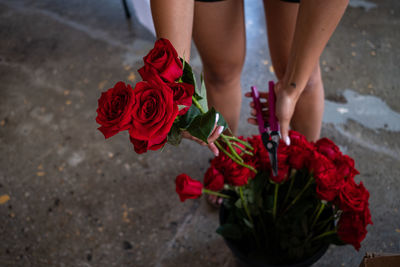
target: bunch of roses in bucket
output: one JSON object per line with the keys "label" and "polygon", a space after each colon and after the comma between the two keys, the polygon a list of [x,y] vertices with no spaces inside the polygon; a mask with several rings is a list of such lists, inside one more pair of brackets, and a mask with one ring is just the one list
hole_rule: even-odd
{"label": "bunch of roses in bucket", "polygon": [[[358,185],[353,179],[359,172],[355,169],[353,159],[341,153],[339,148],[330,140],[326,138],[321,139],[315,143],[310,143],[299,133],[290,131],[291,145],[287,147],[282,141],[278,148],[278,175],[273,177],[268,154],[259,135],[246,139],[254,149],[251,154],[238,150],[246,164],[254,168],[250,169],[239,165],[223,154],[213,159],[204,177],[204,184],[183,174],[176,177],[176,191],[182,201],[191,198],[199,198],[203,193],[216,195],[225,198],[222,209],[228,210],[229,216],[216,231],[229,240],[241,240],[241,244],[253,254],[258,251],[260,255],[268,254],[278,262],[283,258],[295,261],[310,255],[322,246],[330,243],[341,244],[351,244],[358,250],[367,233],[366,226],[372,224],[368,200],[370,195],[361,181]],[[256,244],[255,248],[250,244]]]}
{"label": "bunch of roses in bucket", "polygon": [[[167,142],[177,146],[181,141],[183,131],[187,131],[193,136],[207,143],[207,139],[212,133],[216,126],[222,126],[228,130],[227,125],[222,115],[213,108],[208,109],[205,84],[201,77],[201,86],[197,85],[195,76],[190,65],[179,57],[175,49],[167,39],[160,39],[155,42],[154,48],[143,58],[144,66],[138,70],[143,80],[137,83],[133,90],[131,85],[119,82],[113,87],[102,93],[98,101],[97,115],[96,120],[100,125],[99,129],[107,139],[122,131],[128,130],[131,142],[136,152],[140,154],[152,150],[160,150]],[[236,143],[241,143],[250,148],[244,141],[232,136],[221,134],[219,140],[214,143],[236,162],[243,165],[243,161],[232,146],[240,147]],[[223,144],[227,144],[228,150],[223,149]]]}

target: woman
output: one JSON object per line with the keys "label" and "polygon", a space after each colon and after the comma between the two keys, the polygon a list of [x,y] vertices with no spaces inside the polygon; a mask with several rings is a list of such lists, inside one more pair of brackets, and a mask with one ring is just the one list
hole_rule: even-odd
{"label": "woman", "polygon": [[[326,44],[340,20],[348,4],[348,0],[303,0],[299,3],[275,0],[264,0],[264,4],[268,34],[269,46],[272,62],[278,81],[275,90],[277,99],[276,106],[276,114],[279,121],[283,140],[289,145],[290,141],[288,136],[289,126],[306,136],[309,141],[316,141],[320,135],[324,104],[324,94],[319,63],[319,58]],[[237,132],[241,102],[241,93],[240,78],[245,56],[245,32],[243,0],[206,1],[182,0],[151,0],[153,18],[158,38],[168,38],[177,50],[179,56],[189,60],[191,40],[192,36],[201,57],[203,64],[204,77],[207,89],[207,96],[209,105],[214,107],[223,115],[232,131]],[[214,154],[218,155],[218,150],[213,143],[223,130],[217,126],[209,139],[208,146]],[[221,203],[221,199],[210,196],[211,201]],[[257,120],[253,117],[247,120],[254,125]],[[186,133],[185,137],[203,143]],[[267,98],[266,93],[261,93],[261,97]],[[251,97],[251,93],[246,93],[246,97]],[[252,116],[256,115],[253,109]]]}

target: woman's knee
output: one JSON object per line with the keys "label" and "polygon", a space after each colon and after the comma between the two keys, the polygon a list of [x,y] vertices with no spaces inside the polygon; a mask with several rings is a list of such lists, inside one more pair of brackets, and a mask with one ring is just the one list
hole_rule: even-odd
{"label": "woman's knee", "polygon": [[309,79],[308,80],[306,85],[305,90],[311,90],[317,88],[322,88],[322,80],[320,68],[319,62],[312,72]]}
{"label": "woman's knee", "polygon": [[240,83],[240,78],[243,66],[244,60],[238,60],[234,61],[227,61],[221,64],[204,65],[204,75],[207,82],[217,87],[222,87],[231,85],[233,83]]}

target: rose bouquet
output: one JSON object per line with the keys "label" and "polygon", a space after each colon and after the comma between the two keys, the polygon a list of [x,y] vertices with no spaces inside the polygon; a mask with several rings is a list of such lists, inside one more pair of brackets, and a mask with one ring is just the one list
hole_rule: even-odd
{"label": "rose bouquet", "polygon": [[[101,125],[98,129],[102,132],[106,139],[122,131],[128,130],[130,141],[133,145],[135,152],[140,154],[152,150],[160,150],[167,142],[177,146],[181,141],[183,131],[187,131],[193,136],[207,143],[207,139],[212,133],[216,126],[221,126],[228,130],[227,124],[221,114],[213,108],[208,108],[206,96],[206,91],[203,79],[201,77],[201,85],[197,86],[196,79],[190,65],[179,57],[175,49],[167,39],[159,39],[152,50],[144,57],[144,66],[138,70],[143,80],[137,83],[133,89],[130,85],[123,82],[119,82],[102,94],[98,101],[96,122]],[[247,142],[230,135],[221,134],[219,139],[213,143],[235,162],[251,169],[253,166],[246,165],[234,147],[239,148],[244,151],[252,148]]]}
{"label": "rose bouquet", "polygon": [[176,190],[181,200],[200,197],[204,193],[217,195],[225,198],[220,214],[221,224],[216,232],[223,236],[229,245],[253,260],[257,259],[272,264],[289,264],[309,258],[332,243],[340,245],[351,244],[358,250],[367,233],[366,226],[372,223],[368,204],[369,194],[361,181],[358,185],[353,178],[359,173],[355,168],[353,159],[341,153],[338,147],[328,139],[324,138],[314,143],[310,143],[299,133],[290,131],[291,145],[287,147],[282,141],[278,148],[278,156],[279,168],[277,176],[273,176],[267,150],[265,148],[259,135],[247,139],[253,148],[252,155],[238,150],[245,163],[253,167],[255,171],[239,165],[223,154],[213,159],[205,175],[203,184],[182,173],[176,179]]}

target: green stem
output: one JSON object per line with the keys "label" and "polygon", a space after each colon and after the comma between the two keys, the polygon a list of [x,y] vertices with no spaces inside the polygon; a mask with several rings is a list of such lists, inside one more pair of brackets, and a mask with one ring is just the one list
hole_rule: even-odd
{"label": "green stem", "polygon": [[236,157],[237,160],[243,163],[243,159],[240,156],[232,146],[230,142],[226,137],[222,136],[221,137],[223,140],[228,146],[232,153],[234,157]]}
{"label": "green stem", "polygon": [[311,230],[314,227],[321,214],[324,209],[326,205],[326,203],[324,202],[320,202],[323,204],[321,204],[317,214],[315,217],[311,226]]}
{"label": "green stem", "polygon": [[278,193],[279,188],[279,184],[275,184],[274,193],[273,211],[273,218],[275,222],[276,219],[277,203]]}
{"label": "green stem", "polygon": [[242,204],[249,219],[253,225],[254,226],[253,220],[249,211],[246,203],[244,198],[243,191],[242,187],[239,187],[240,196],[242,203]]}
{"label": "green stem", "polygon": [[205,114],[206,113],[203,109],[200,104],[194,96],[192,96],[192,100],[196,107],[199,109],[202,114]]}
{"label": "green stem", "polygon": [[312,212],[311,218],[315,218],[316,215],[320,208],[322,204],[322,203],[320,200],[316,208],[313,213]]}
{"label": "green stem", "polygon": [[332,216],[328,219],[321,222],[316,223],[317,230],[318,229],[323,229],[336,218],[335,217],[334,215]]}
{"label": "green stem", "polygon": [[284,213],[292,207],[298,200],[302,195],[308,188],[312,183],[314,179],[312,176],[310,178],[304,187],[299,193],[292,201],[289,205],[284,211],[283,213]]}
{"label": "green stem", "polygon": [[202,192],[210,195],[213,195],[229,199],[230,198],[232,198],[228,195],[217,192],[209,190],[209,189],[204,188],[203,187]]}
{"label": "green stem", "polygon": [[242,152],[251,156],[255,156],[254,155],[253,153],[248,151],[244,148],[236,143],[232,143],[232,146],[234,146],[240,149]]}
{"label": "green stem", "polygon": [[255,173],[256,174],[257,174],[257,170],[253,167],[244,163],[243,163],[239,161],[235,158],[225,149],[222,146],[218,141],[215,141],[216,146],[230,158],[236,163],[244,167],[249,169]]}
{"label": "green stem", "polygon": [[233,140],[239,143],[244,145],[246,147],[251,150],[255,150],[254,149],[249,143],[234,136],[224,135],[226,134],[221,134],[221,136],[230,140]]}
{"label": "green stem", "polygon": [[246,203],[244,198],[243,189],[242,187],[239,187],[239,191],[242,204],[247,215],[253,227],[252,226],[252,231],[254,235],[256,241],[259,247],[261,247],[261,243],[260,242],[259,237],[256,232],[255,225],[252,217],[249,211]]}
{"label": "green stem", "polygon": [[290,181],[291,179],[290,183],[289,188],[286,195],[284,200],[283,205],[285,205],[289,198],[291,191],[293,187],[295,178],[296,176],[297,170],[295,169],[291,169],[290,176]]}
{"label": "green stem", "polygon": [[337,232],[336,228],[335,230],[329,231],[328,231],[317,236],[310,240],[313,241],[314,241],[324,237],[332,234],[336,234]]}

